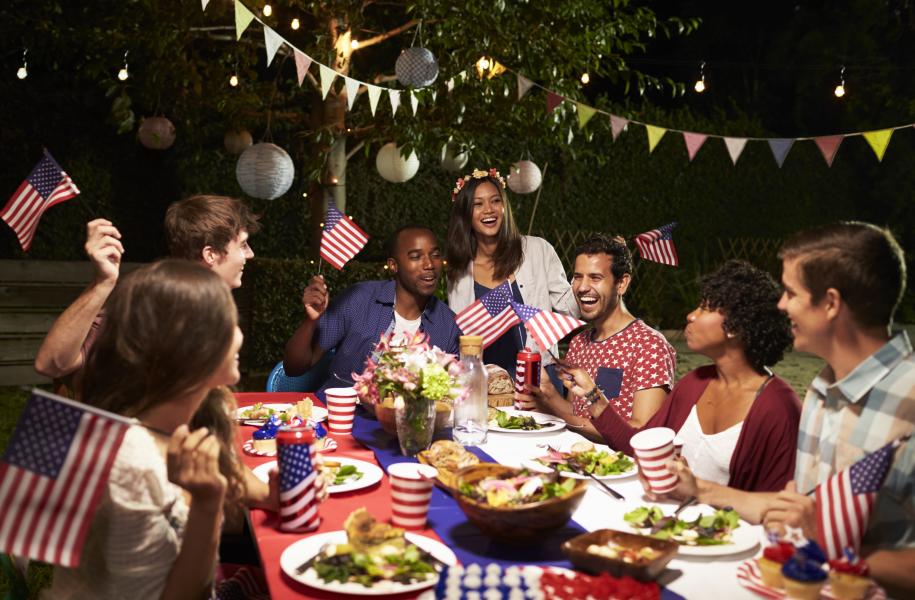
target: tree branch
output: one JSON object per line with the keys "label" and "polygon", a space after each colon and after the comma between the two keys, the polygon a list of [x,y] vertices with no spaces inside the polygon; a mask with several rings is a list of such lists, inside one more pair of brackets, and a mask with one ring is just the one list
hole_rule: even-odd
{"label": "tree branch", "polygon": [[352,148],[346,155],[346,159],[347,161],[353,156],[363,147],[364,147],[365,143],[364,141],[360,141],[357,145]]}
{"label": "tree branch", "polygon": [[386,32],[364,40],[359,40],[359,47],[353,51],[358,51],[386,40],[412,28],[418,25],[421,21],[418,19],[413,19],[397,27]]}

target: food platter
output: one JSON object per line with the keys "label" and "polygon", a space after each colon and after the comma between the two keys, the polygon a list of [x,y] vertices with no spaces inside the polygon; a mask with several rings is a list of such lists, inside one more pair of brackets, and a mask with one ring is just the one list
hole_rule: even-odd
{"label": "food platter", "polygon": [[[339,463],[341,465],[353,465],[363,477],[335,485],[328,485],[328,494],[338,494],[366,488],[375,484],[383,479],[385,473],[377,465],[361,460],[343,457],[336,457],[332,459],[323,459],[327,462]],[[277,466],[277,461],[271,461],[257,466],[251,471],[255,476],[266,483],[268,479],[268,473]]]}
{"label": "food platter", "polygon": [[511,417],[531,418],[541,427],[529,430],[516,428],[507,428],[496,425],[491,420],[488,428],[490,432],[506,433],[511,434],[540,434],[557,432],[565,428],[565,421],[557,417],[542,413],[518,410],[510,408],[500,408],[496,410],[501,411]]}
{"label": "food platter", "polygon": [[[266,418],[256,415],[251,414],[255,407],[253,406],[240,407],[236,411],[236,420],[241,421],[248,425],[262,425],[266,422]],[[294,404],[284,403],[264,403],[259,405],[259,408],[269,410],[280,413],[284,413],[294,407]],[[311,410],[311,414],[308,419],[320,422],[325,420],[328,414],[327,409],[319,406],[312,406]]]}
{"label": "food platter", "polygon": [[[536,459],[549,455],[549,449],[545,449],[536,453],[532,456],[521,461],[521,465],[530,470],[535,472],[546,473],[554,469]],[[604,475],[594,474],[594,478],[601,480],[612,480],[629,478],[635,475],[638,471],[636,461],[630,457],[626,456],[632,463],[631,467],[619,473],[611,473]],[[591,477],[587,474],[569,470],[561,470],[560,475],[571,478],[578,479],[590,479]],[[616,453],[605,445],[591,445],[594,452],[612,454]],[[564,453],[576,452],[575,448],[570,447],[558,450]]]}

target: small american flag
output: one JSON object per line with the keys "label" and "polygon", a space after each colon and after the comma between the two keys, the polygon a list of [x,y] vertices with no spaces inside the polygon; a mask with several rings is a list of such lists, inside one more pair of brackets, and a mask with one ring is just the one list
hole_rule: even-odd
{"label": "small american flag", "polygon": [[541,349],[547,349],[574,330],[585,325],[584,322],[569,316],[542,310],[534,307],[511,301],[511,305],[516,313],[524,323],[527,330]]}
{"label": "small american flag", "polygon": [[47,209],[73,197],[80,193],[77,187],[45,149],[42,158],[8,201],[0,216],[14,231],[24,251],[28,251],[33,240],[40,218]]}
{"label": "small american flag", "polygon": [[363,231],[348,217],[339,211],[333,202],[329,202],[320,247],[320,256],[340,271],[346,263],[362,250],[370,237]]}
{"label": "small american flag", "polygon": [[320,472],[315,463],[316,443],[302,443],[300,444],[278,444],[278,455],[280,483],[280,529],[288,531],[305,531],[317,528],[321,521],[318,510],[319,501],[316,481]]}
{"label": "small american flag", "polygon": [[842,558],[845,547],[850,547],[857,553],[860,549],[860,543],[867,526],[868,519],[878,492],[888,474],[895,450],[902,441],[897,440],[869,454],[846,469],[834,475],[815,488],[819,539],[829,559]]}
{"label": "small american flag", "polygon": [[488,347],[507,331],[520,323],[519,317],[511,307],[511,290],[507,281],[490,291],[460,312],[455,318],[457,325],[464,335],[479,335],[483,337],[483,348]]}
{"label": "small american flag", "polygon": [[634,240],[642,258],[652,261],[673,266],[678,266],[678,258],[672,237],[672,230],[678,225],[675,221],[659,228],[637,235]]}
{"label": "small american flag", "polygon": [[0,465],[0,506],[4,507],[0,521],[0,551],[66,567],[78,567],[88,529],[107,483],[110,470],[130,420],[34,389],[15,428]]}

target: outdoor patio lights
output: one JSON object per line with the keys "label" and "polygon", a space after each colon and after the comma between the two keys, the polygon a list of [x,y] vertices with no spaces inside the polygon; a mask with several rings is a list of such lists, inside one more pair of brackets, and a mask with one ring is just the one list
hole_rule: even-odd
{"label": "outdoor patio lights", "polygon": [[844,79],[845,71],[845,66],[843,65],[840,72],[840,83],[836,86],[834,90],[834,95],[838,98],[843,98],[846,92],[844,85],[845,81]]}
{"label": "outdoor patio lights", "polygon": [[229,85],[232,87],[237,87],[239,82],[237,75],[234,74],[230,76],[229,81]]}
{"label": "outdoor patio lights", "polygon": [[352,40],[351,41],[351,48],[354,50],[358,49],[360,45],[360,44],[359,40],[354,39]]}
{"label": "outdoor patio lights", "polygon": [[291,22],[291,28],[294,30],[298,30],[300,27],[300,22],[298,18],[293,18]]}
{"label": "outdoor patio lights", "polygon": [[27,48],[23,48],[22,65],[17,71],[17,78],[21,80],[25,79],[28,75],[26,57],[28,50]]}
{"label": "outdoor patio lights", "polygon": [[125,81],[129,78],[127,58],[129,51],[125,51],[124,56],[124,64],[122,68],[118,71],[117,78],[121,81]]}
{"label": "outdoor patio lights", "polygon": [[486,71],[490,68],[491,64],[490,60],[486,56],[482,56],[476,63],[476,68],[478,76],[482,78]]}
{"label": "outdoor patio lights", "polygon": [[266,17],[267,17],[271,16],[272,12],[272,8],[270,4],[268,3],[269,4],[265,4],[262,10],[262,14]]}
{"label": "outdoor patio lights", "polygon": [[582,84],[587,85],[590,81],[590,76],[588,72],[586,72],[582,74],[580,79]]}
{"label": "outdoor patio lights", "polygon": [[702,93],[706,90],[705,76],[704,69],[706,64],[703,60],[700,65],[700,78],[694,83],[694,88],[697,93]]}

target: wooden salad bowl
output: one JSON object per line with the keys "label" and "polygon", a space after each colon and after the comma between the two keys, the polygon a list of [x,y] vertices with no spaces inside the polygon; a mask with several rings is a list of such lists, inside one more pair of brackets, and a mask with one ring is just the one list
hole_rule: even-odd
{"label": "wooden salad bowl", "polygon": [[482,463],[464,468],[455,473],[452,492],[458,504],[470,521],[486,534],[501,541],[516,544],[529,543],[541,537],[542,532],[560,527],[567,523],[580,503],[590,483],[586,480],[575,480],[575,487],[566,495],[538,502],[510,506],[494,507],[461,494],[459,490],[462,484],[475,484],[486,477],[502,475],[508,473],[520,473],[519,469],[493,463]]}

